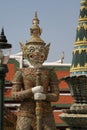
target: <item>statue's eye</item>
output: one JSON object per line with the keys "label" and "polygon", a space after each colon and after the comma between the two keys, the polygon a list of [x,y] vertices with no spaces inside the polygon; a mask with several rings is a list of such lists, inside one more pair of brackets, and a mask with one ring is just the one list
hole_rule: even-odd
{"label": "statue's eye", "polygon": [[44,52],[44,47],[41,47],[40,50],[40,52]]}
{"label": "statue's eye", "polygon": [[44,55],[41,55],[41,59],[45,58],[44,57]]}
{"label": "statue's eye", "polygon": [[29,57],[32,58],[35,56],[31,54],[30,55]]}
{"label": "statue's eye", "polygon": [[28,53],[34,52],[35,50],[35,48],[34,47],[30,47],[28,50]]}

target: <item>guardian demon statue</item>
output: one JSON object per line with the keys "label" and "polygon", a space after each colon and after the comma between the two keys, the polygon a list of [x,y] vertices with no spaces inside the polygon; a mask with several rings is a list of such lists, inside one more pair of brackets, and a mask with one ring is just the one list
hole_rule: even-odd
{"label": "guardian demon statue", "polygon": [[24,45],[21,43],[20,43],[23,54],[23,57],[28,59],[32,66],[30,66],[26,68],[19,69],[15,74],[13,82],[12,93],[13,98],[14,98],[21,101],[20,107],[18,108],[17,123],[16,130],[56,130],[55,122],[54,120],[53,113],[51,105],[51,102],[53,102],[57,101],[59,97],[58,80],[58,79],[53,69],[50,69],[42,65],[43,63],[47,58],[49,50],[50,44],[46,45],[46,43],[40,38],[41,32],[41,30],[39,26],[39,21],[37,17],[37,13],[35,11],[35,16],[32,22],[33,22],[33,25],[31,29],[30,28],[31,35],[31,39]]}

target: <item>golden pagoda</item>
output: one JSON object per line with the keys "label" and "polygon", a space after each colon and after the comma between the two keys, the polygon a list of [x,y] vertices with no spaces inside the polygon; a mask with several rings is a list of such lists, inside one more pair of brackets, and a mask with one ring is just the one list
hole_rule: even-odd
{"label": "golden pagoda", "polygon": [[87,0],[81,0],[80,13],[78,20],[78,23],[76,31],[76,38],[75,40],[73,53],[72,64],[70,71],[71,72],[71,76],[76,75],[84,75],[86,74],[87,76]]}
{"label": "golden pagoda", "polygon": [[64,120],[69,126],[70,130],[87,130],[87,0],[81,0],[80,13],[78,21],[78,24],[76,32],[76,38],[75,40],[73,53],[72,64],[70,70],[70,76],[68,77],[64,77],[63,80],[65,80],[69,86],[72,97],[74,97],[74,104],[71,105],[69,109],[63,111],[63,112],[60,116],[60,118]]}

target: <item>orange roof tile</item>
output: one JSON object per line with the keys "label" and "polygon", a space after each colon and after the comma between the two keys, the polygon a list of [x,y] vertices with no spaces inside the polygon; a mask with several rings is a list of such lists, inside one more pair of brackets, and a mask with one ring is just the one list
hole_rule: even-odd
{"label": "orange roof tile", "polygon": [[67,70],[65,70],[61,71],[63,70],[59,71],[60,70],[56,71],[56,73],[59,79],[65,76],[69,76],[70,74],[71,73]]}
{"label": "orange roof tile", "polygon": [[11,97],[12,93],[11,95],[12,90],[10,89],[5,89],[4,91],[4,95],[7,99],[7,97]]}
{"label": "orange roof tile", "polygon": [[59,117],[59,115],[63,112],[58,112],[60,111],[56,112],[54,110],[53,115],[54,113],[55,122],[58,123],[63,123],[63,122]]}
{"label": "orange roof tile", "polygon": [[73,97],[70,95],[60,95],[59,100],[56,102],[52,102],[52,104],[72,104],[74,101]]}
{"label": "orange roof tile", "polygon": [[8,81],[12,81],[15,73],[15,65],[13,64],[7,64],[8,68],[8,73],[6,74],[6,78],[4,78]]}
{"label": "orange roof tile", "polygon": [[[70,72],[68,70],[64,71],[66,70],[61,71],[63,70],[59,71],[60,70],[56,71],[56,73],[58,77],[58,79],[60,79],[64,77],[65,76],[69,76],[70,74]],[[59,88],[62,89],[69,89],[69,88],[68,84],[64,81],[61,81],[59,85]]]}
{"label": "orange roof tile", "polygon": [[69,89],[69,88],[68,84],[64,81],[61,81],[59,84],[59,88],[62,89]]}

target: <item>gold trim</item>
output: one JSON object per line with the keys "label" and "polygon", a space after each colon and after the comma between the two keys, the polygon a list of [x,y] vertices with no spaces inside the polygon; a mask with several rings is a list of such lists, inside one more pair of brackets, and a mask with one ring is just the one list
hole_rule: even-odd
{"label": "gold trim", "polygon": [[87,16],[84,18],[80,18],[79,17],[78,22],[83,21],[87,21]]}
{"label": "gold trim", "polygon": [[87,71],[87,62],[84,67],[80,67],[79,63],[76,68],[75,66],[74,68],[74,64],[70,69],[70,72],[76,72]]}
{"label": "gold trim", "polygon": [[85,69],[70,69],[70,72],[84,72],[82,71],[86,72],[85,71],[87,72],[87,68]]}
{"label": "gold trim", "polygon": [[84,4],[87,3],[87,1],[85,0],[84,0],[80,2],[80,4]]}
{"label": "gold trim", "polygon": [[82,6],[80,7],[81,11],[85,8],[86,10],[87,8],[87,6]]}
{"label": "gold trim", "polygon": [[73,49],[74,55],[76,51],[80,51],[78,52],[81,53],[81,51],[85,50],[87,53],[87,48],[79,48],[74,50]]}
{"label": "gold trim", "polygon": [[77,31],[80,31],[81,28],[84,28],[85,31],[87,28],[87,24],[85,23],[81,24],[83,23],[79,23],[79,25],[77,27]]}
{"label": "gold trim", "polygon": [[73,43],[75,44],[73,45],[78,46],[79,43],[80,46],[87,45],[87,40],[85,41],[86,40],[82,41],[77,41]]}

